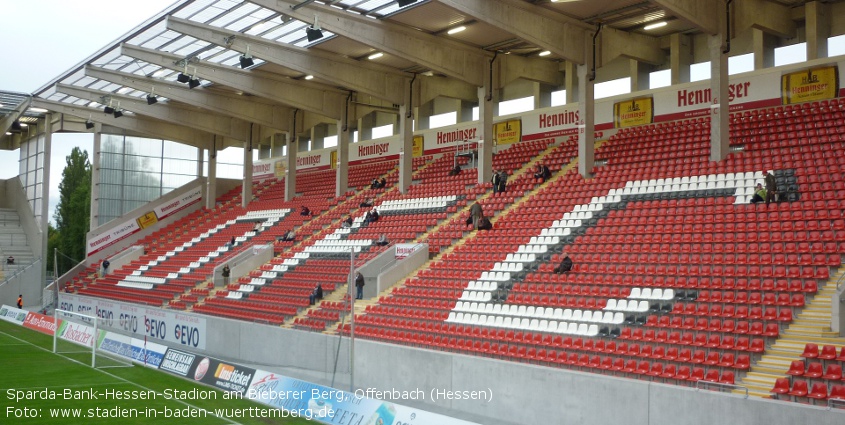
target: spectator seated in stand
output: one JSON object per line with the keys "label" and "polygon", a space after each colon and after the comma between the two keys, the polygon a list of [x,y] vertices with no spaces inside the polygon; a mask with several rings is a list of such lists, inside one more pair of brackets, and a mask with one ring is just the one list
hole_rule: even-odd
{"label": "spectator seated in stand", "polygon": [[380,184],[380,180],[379,182],[378,178],[374,178],[371,183],[371,189],[377,189],[381,187]]}
{"label": "spectator seated in stand", "polygon": [[6,262],[7,265],[13,265],[15,264],[15,260],[13,256],[10,255],[7,259]]}
{"label": "spectator seated in stand", "polygon": [[537,178],[542,179],[543,182],[547,181],[551,176],[551,171],[542,161],[537,163],[537,172],[534,173],[534,177]]}
{"label": "spectator seated in stand", "polygon": [[375,243],[375,245],[380,246],[385,246],[389,244],[389,242],[385,234],[381,234],[379,238]]}
{"label": "spectator seated in stand", "polygon": [[301,205],[300,215],[305,216],[307,216],[311,214],[311,213],[310,209],[303,205],[302,207]]}
{"label": "spectator seated in stand", "polygon": [[372,207],[374,203],[372,198],[367,198],[366,200],[360,203],[359,207],[364,208],[368,207]]}
{"label": "spectator seated in stand", "polygon": [[493,226],[489,219],[487,217],[483,217],[479,219],[477,229],[480,230],[491,230]]}
{"label": "spectator seated in stand", "polygon": [[763,187],[761,183],[758,183],[755,192],[750,201],[752,203],[767,202],[768,197],[767,196],[767,191]]}
{"label": "spectator seated in stand", "polygon": [[295,240],[296,236],[294,230],[290,230],[284,234],[279,240],[284,242],[293,241]]}
{"label": "spectator seated in stand", "polygon": [[379,182],[379,188],[383,188],[386,187],[386,180],[385,178],[381,178]]}
{"label": "spectator seated in stand", "polygon": [[351,217],[347,217],[347,219],[343,221],[341,225],[342,225],[343,228],[351,228],[353,223],[353,219]]}
{"label": "spectator seated in stand", "polygon": [[462,169],[460,165],[454,165],[456,166],[449,171],[449,176],[456,176],[461,173]]}
{"label": "spectator seated in stand", "polygon": [[562,252],[563,259],[559,265],[553,269],[554,273],[560,274],[561,273],[567,273],[572,269],[573,263],[571,259],[566,252]]}
{"label": "spectator seated in stand", "polygon": [[366,224],[368,224],[376,222],[379,218],[379,214],[377,210],[375,209],[371,209],[373,210],[368,211],[365,217],[364,222]]}

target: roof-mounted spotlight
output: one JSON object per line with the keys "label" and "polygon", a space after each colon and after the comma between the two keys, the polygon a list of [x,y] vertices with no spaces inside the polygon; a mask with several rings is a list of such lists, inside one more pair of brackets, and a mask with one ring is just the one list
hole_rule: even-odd
{"label": "roof-mounted spotlight", "polygon": [[397,4],[399,7],[403,7],[407,6],[416,2],[418,0],[397,0]]}
{"label": "roof-mounted spotlight", "polygon": [[116,111],[115,110],[112,106],[112,101],[113,100],[109,99],[108,103],[104,108],[104,113],[108,114],[112,114]]}
{"label": "roof-mounted spotlight", "polygon": [[255,64],[253,58],[249,52],[249,45],[247,45],[246,53],[239,58],[240,63],[240,67],[243,69],[251,66]]}
{"label": "roof-mounted spotlight", "polygon": [[95,124],[91,121],[91,117],[89,115],[89,119],[85,121],[85,128],[90,130],[90,129],[94,128]]}
{"label": "roof-mounted spotlight", "polygon": [[177,75],[177,81],[181,83],[188,83],[191,81],[191,77],[188,74],[188,68],[187,61],[186,61],[184,66],[184,70]]}
{"label": "roof-mounted spotlight", "polygon": [[201,84],[200,80],[194,77],[192,77],[188,83],[189,88],[192,89],[200,85]]}
{"label": "roof-mounted spotlight", "polygon": [[12,122],[9,132],[14,133],[21,133],[22,131],[22,127],[21,123],[17,120],[16,120]]}
{"label": "roof-mounted spotlight", "polygon": [[158,102],[158,98],[157,97],[154,93],[154,87],[151,88],[150,94],[146,96],[146,100],[148,105],[152,105]]}
{"label": "roof-mounted spotlight", "polygon": [[323,34],[319,25],[317,16],[315,16],[315,20],[313,25],[306,28],[306,34],[308,42],[312,42],[321,38],[323,38]]}
{"label": "roof-mounted spotlight", "polygon": [[121,107],[120,109],[120,103],[118,100],[118,104],[116,108],[114,108],[113,113],[114,118],[118,118],[124,115],[123,114]]}

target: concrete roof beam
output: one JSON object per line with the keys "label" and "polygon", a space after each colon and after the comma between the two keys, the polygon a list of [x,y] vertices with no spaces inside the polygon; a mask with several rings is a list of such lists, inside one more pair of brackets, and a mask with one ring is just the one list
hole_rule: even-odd
{"label": "concrete roof beam", "polygon": [[[227,66],[201,61],[189,63],[189,68],[195,68],[197,76],[250,94],[286,104],[294,108],[304,110],[335,119],[340,119],[342,103],[345,99],[346,93],[339,90],[329,90],[304,82],[276,76],[256,70],[246,71]],[[143,61],[163,67],[179,71],[184,69],[175,64],[183,58],[173,54],[126,44],[121,44],[121,54],[136,58]]]}

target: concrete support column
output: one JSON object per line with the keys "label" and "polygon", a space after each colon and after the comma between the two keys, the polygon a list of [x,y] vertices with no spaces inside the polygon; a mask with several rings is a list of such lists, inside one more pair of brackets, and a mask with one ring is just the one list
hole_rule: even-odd
{"label": "concrete support column", "polygon": [[534,82],[533,85],[534,109],[546,108],[551,106],[551,94],[555,87],[537,82]]}
{"label": "concrete support column", "polygon": [[492,179],[492,161],[494,146],[493,142],[494,136],[492,127],[493,125],[493,117],[497,115],[497,111],[499,100],[499,88],[497,87],[498,75],[496,64],[492,64],[488,61],[485,65],[485,76],[489,75],[490,67],[493,66],[493,77],[492,82],[485,78],[485,86],[478,88],[480,131],[480,138],[478,146],[478,183],[482,184]]}
{"label": "concrete support column", "polygon": [[425,130],[430,129],[430,117],[434,115],[435,107],[435,101],[433,100],[421,105],[417,108],[416,115],[416,130]]}
{"label": "concrete support column", "polygon": [[341,111],[341,118],[337,122],[337,153],[336,176],[336,196],[340,196],[345,193],[348,188],[349,154],[350,136],[350,128],[348,124],[348,116],[349,102],[344,100]]}
{"label": "concrete support column", "polygon": [[577,65],[570,61],[566,61],[563,66],[564,68],[564,88],[566,92],[566,104],[577,102],[579,98],[578,93],[578,74]]}
{"label": "concrete support column", "polygon": [[689,36],[677,33],[670,35],[670,58],[671,80],[672,85],[690,82],[690,67],[692,60],[691,45]]}
{"label": "concrete support column", "polygon": [[[50,178],[52,146],[52,134],[53,130],[52,119],[52,114],[45,114],[45,120],[44,131],[45,137],[43,151],[43,162],[41,204],[41,219],[39,224],[41,228],[41,248],[38,254],[42,257],[39,287],[46,281],[47,263],[47,256],[53,255],[48,249],[49,204],[50,194]],[[43,294],[44,291],[39,291]]]}
{"label": "concrete support column", "polygon": [[729,151],[729,132],[728,55],[723,53],[723,36],[721,35],[709,36],[708,43],[710,51],[711,74],[710,85],[712,95],[711,114],[711,140],[710,161],[719,161],[725,158]]}
{"label": "concrete support column", "polygon": [[242,200],[242,207],[247,208],[252,199],[252,192],[253,154],[253,145],[258,143],[254,141],[258,134],[258,129],[251,123],[247,139],[244,143],[243,162],[244,166],[243,171]]}
{"label": "concrete support column", "polygon": [[216,136],[213,136],[212,147],[208,151],[208,172],[207,181],[206,198],[205,207],[212,210],[216,205],[216,175],[217,155]]}
{"label": "concrete support column", "polygon": [[197,153],[197,162],[196,177],[200,179],[203,175],[204,149],[200,148],[198,148]]}
{"label": "concrete support column", "polygon": [[756,28],[752,28],[752,38],[754,58],[754,69],[759,70],[772,67],[774,66],[774,50],[776,46],[776,40],[774,36],[768,34],[762,30]]}
{"label": "concrete support column", "polygon": [[328,124],[319,124],[312,127],[311,132],[311,150],[318,150],[324,148],[324,140],[329,134]]}
{"label": "concrete support column", "polygon": [[473,110],[477,103],[473,102],[462,100],[459,105],[459,109],[457,113],[457,123],[473,121]]}
{"label": "concrete support column", "polygon": [[298,150],[298,138],[297,134],[298,124],[297,116],[299,111],[297,110],[291,113],[291,122],[290,127],[292,130],[287,133],[286,143],[287,145],[287,162],[285,170],[285,201],[290,201],[296,194],[296,169]]}
{"label": "concrete support column", "polygon": [[372,139],[372,129],[376,126],[376,122],[377,118],[375,113],[370,113],[358,119],[358,141],[364,141]]}
{"label": "concrete support column", "polygon": [[[590,70],[592,58],[589,58],[587,63],[578,66],[578,89],[580,94],[579,103],[578,168],[579,172],[584,178],[588,178],[592,176],[592,170],[594,166],[595,116],[594,87],[594,81],[590,81]],[[591,49],[591,40],[589,42]]]}
{"label": "concrete support column", "polygon": [[90,229],[94,229],[99,226],[98,217],[99,219],[99,193],[100,179],[101,157],[101,133],[102,125],[96,122],[94,130],[93,151],[91,158],[92,162],[91,203],[90,216]]}
{"label": "concrete support column", "polygon": [[820,58],[824,58],[828,56],[828,37],[830,37],[830,23],[831,19],[829,13],[830,7],[820,1],[813,1],[805,3],[807,61]]}
{"label": "concrete support column", "polygon": [[650,85],[650,71],[651,67],[649,65],[634,59],[629,59],[629,63],[631,88],[631,92],[634,93],[644,90],[648,90]]}
{"label": "concrete support column", "polygon": [[399,127],[398,127],[401,144],[399,160],[399,189],[401,193],[405,194],[411,185],[412,177],[413,143],[413,107],[411,103],[411,95],[409,90],[406,90],[404,101],[399,110]]}

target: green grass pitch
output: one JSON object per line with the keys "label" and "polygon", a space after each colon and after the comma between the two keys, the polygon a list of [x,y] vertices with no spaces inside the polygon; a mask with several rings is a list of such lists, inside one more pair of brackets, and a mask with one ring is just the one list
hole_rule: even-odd
{"label": "green grass pitch", "polygon": [[[0,321],[0,418],[0,423],[27,425],[32,424],[202,424],[206,425],[227,424],[314,424],[319,422],[298,418],[282,417],[278,410],[247,400],[224,400],[224,392],[139,365],[127,368],[94,369],[90,367],[91,354],[77,347],[77,352],[63,356],[52,354],[52,337],[6,322]],[[216,400],[195,397],[201,392],[215,394]],[[155,399],[141,399],[141,393],[151,398],[155,394]],[[97,393],[96,401],[89,396]],[[129,396],[117,400],[118,395]],[[51,394],[57,398],[50,399]]]}

